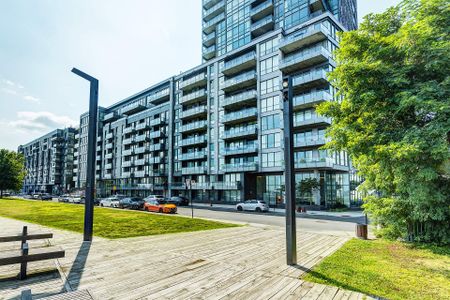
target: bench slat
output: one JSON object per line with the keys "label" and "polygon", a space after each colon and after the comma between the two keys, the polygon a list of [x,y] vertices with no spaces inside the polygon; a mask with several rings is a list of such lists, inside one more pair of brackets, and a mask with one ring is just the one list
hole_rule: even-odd
{"label": "bench slat", "polygon": [[[35,253],[28,254],[27,256],[21,256],[23,255],[19,252],[14,252],[17,254],[6,257],[1,257],[0,260],[0,266],[15,264],[18,264],[24,262],[31,262],[45,260],[60,258],[62,258],[66,255],[64,250],[60,250],[54,251],[48,250],[50,251],[47,251]],[[54,247],[50,247],[50,249],[55,249]]]}
{"label": "bench slat", "polygon": [[[33,240],[40,239],[53,238],[53,233],[44,233],[42,234],[33,234],[25,236],[26,241],[27,240]],[[6,242],[21,241],[24,237],[23,235],[18,235],[16,236],[10,236],[0,237],[0,243],[2,242]]]}

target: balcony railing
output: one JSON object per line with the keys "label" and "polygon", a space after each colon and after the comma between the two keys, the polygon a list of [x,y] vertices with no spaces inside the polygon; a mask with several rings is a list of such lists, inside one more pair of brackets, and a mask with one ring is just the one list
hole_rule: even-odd
{"label": "balcony railing", "polygon": [[252,19],[256,20],[269,14],[272,14],[273,12],[273,0],[266,0],[265,2],[251,9],[251,13]]}
{"label": "balcony railing", "polygon": [[241,163],[227,164],[223,165],[222,170],[225,172],[250,172],[257,171],[258,169],[258,163],[256,162],[245,162]]}
{"label": "balcony railing", "polygon": [[201,135],[203,136],[198,136],[185,139],[181,140],[180,145],[181,146],[189,146],[197,144],[201,144],[206,143],[206,139],[207,140],[205,135]]}
{"label": "balcony railing", "polygon": [[274,24],[273,15],[269,15],[252,24],[250,30],[251,28],[251,31],[254,36],[258,36],[272,29],[273,29]]}
{"label": "balcony railing", "polygon": [[227,156],[228,155],[238,155],[242,154],[253,153],[258,151],[258,146],[255,142],[255,144],[246,145],[241,147],[228,147],[223,149],[223,154]]}
{"label": "balcony railing", "polygon": [[257,117],[258,113],[258,112],[257,108],[249,108],[243,110],[237,111],[223,115],[222,120],[223,123],[228,123],[238,121],[242,121],[252,119]]}
{"label": "balcony railing", "polygon": [[135,130],[142,130],[148,127],[148,124],[144,122],[145,123],[141,123],[137,124],[135,128],[137,129]]}
{"label": "balcony railing", "polygon": [[190,167],[182,168],[182,175],[199,174],[204,174],[206,171],[206,167],[204,166],[198,166],[196,167]]}
{"label": "balcony railing", "polygon": [[223,134],[222,138],[225,139],[229,139],[246,136],[256,135],[257,133],[257,127],[256,125],[252,125],[252,126],[243,127],[239,127],[238,129],[227,130],[223,132]]}
{"label": "balcony railing", "polygon": [[289,72],[308,67],[325,62],[331,58],[331,54],[325,47],[321,46],[316,46],[309,48],[287,56],[282,59],[279,65],[280,69],[285,72]]}
{"label": "balcony railing", "polygon": [[312,137],[305,138],[299,139],[301,138],[294,138],[294,147],[300,147],[317,146],[327,144],[325,143],[329,141],[329,139],[324,136],[310,136]]}
{"label": "balcony railing", "polygon": [[216,53],[216,47],[217,46],[213,45],[209,47],[203,47],[203,57],[208,60],[214,57]]}
{"label": "balcony railing", "polygon": [[216,35],[215,31],[214,31],[209,34],[203,34],[203,39],[202,37],[203,43],[203,45],[206,47],[208,47],[215,43]]}
{"label": "balcony railing", "polygon": [[241,87],[246,86],[250,84],[256,83],[257,75],[255,71],[250,71],[228,79],[224,81],[223,90],[226,91],[230,91],[234,89],[237,89]]}
{"label": "balcony railing", "polygon": [[203,12],[203,19],[206,21],[210,20],[225,10],[225,2],[226,1],[222,0],[213,6],[207,9],[204,9]]}
{"label": "balcony railing", "polygon": [[183,104],[187,104],[195,102],[197,100],[202,100],[207,98],[206,90],[202,89],[197,91],[185,95],[180,98],[180,103]]}
{"label": "balcony railing", "polygon": [[327,125],[331,125],[331,118],[324,117],[320,116],[312,116],[311,118],[302,120],[298,120],[298,121],[294,119],[294,127],[298,127],[316,125],[316,124]]}
{"label": "balcony railing", "polygon": [[180,156],[180,160],[192,160],[203,159],[205,158],[207,154],[206,151],[202,150],[204,151],[198,151],[189,153],[185,153]]}
{"label": "balcony railing", "polygon": [[197,130],[202,129],[206,129],[207,125],[207,121],[205,120],[201,120],[203,121],[198,121],[183,125],[180,128],[180,132],[185,132]]}
{"label": "balcony railing", "polygon": [[224,14],[223,12],[218,15],[210,20],[206,22],[203,22],[203,32],[207,33],[208,34],[213,31],[214,31],[216,24],[225,19],[225,12]]}
{"label": "balcony railing", "polygon": [[255,90],[251,90],[245,92],[230,96],[225,98],[223,102],[222,101],[222,106],[225,107],[234,105],[246,102],[249,102],[250,100],[254,102],[257,98],[257,91]]}
{"label": "balcony railing", "polygon": [[325,101],[332,101],[333,99],[330,93],[329,93],[325,91],[315,91],[317,92],[313,92],[296,96],[293,99],[293,105],[294,109],[299,109],[313,106]]}
{"label": "balcony railing", "polygon": [[206,78],[207,80],[206,73],[203,72],[199,74],[187,79],[180,82],[179,87],[180,89],[184,89],[196,85],[202,84],[206,84]]}
{"label": "balcony railing", "polygon": [[330,33],[328,29],[322,23],[318,23],[307,27],[307,28],[301,30],[293,33],[283,38],[279,43],[279,47],[282,51],[286,53],[291,52],[304,46],[309,44],[313,44],[326,39]]}
{"label": "balcony railing", "polygon": [[207,112],[207,106],[203,105],[204,106],[200,106],[192,108],[189,109],[181,112],[180,117],[182,119],[193,117],[204,114]]}
{"label": "balcony railing", "polygon": [[349,166],[336,165],[334,159],[330,157],[325,157],[327,158],[302,158],[298,160],[296,160],[294,164],[296,169],[297,168],[312,169],[322,168],[331,169],[335,169],[343,171],[347,171],[349,170]]}
{"label": "balcony railing", "polygon": [[303,73],[293,77],[292,82],[293,87],[298,89],[299,88],[304,88],[302,87],[308,88],[316,84],[326,83],[328,82],[327,77],[327,72],[323,69],[319,69],[321,70],[314,70],[307,72]]}
{"label": "balcony railing", "polygon": [[241,56],[233,59],[229,61],[225,62],[224,67],[222,72],[226,75],[228,75],[248,68],[252,66],[256,65],[256,54],[253,50],[253,52],[248,53]]}
{"label": "balcony railing", "polygon": [[149,102],[153,102],[157,100],[163,99],[164,98],[168,98],[170,94],[170,89],[168,88],[164,88],[166,89],[161,90],[147,96],[147,101]]}

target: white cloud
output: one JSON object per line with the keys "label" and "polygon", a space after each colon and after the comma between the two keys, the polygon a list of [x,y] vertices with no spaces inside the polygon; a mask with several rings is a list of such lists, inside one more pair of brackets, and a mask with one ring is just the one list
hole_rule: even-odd
{"label": "white cloud", "polygon": [[8,88],[3,87],[5,88],[2,88],[2,91],[5,93],[13,95],[17,95],[17,91],[16,91],[12,89]]}
{"label": "white cloud", "polygon": [[40,101],[40,99],[36,97],[29,95],[25,96],[23,98],[28,101],[39,103]]}
{"label": "white cloud", "polygon": [[15,83],[9,80],[3,80],[4,83],[10,86],[15,86]]}
{"label": "white cloud", "polygon": [[65,116],[56,115],[50,112],[45,111],[37,112],[22,111],[17,113],[17,120],[9,122],[8,125],[9,126],[20,131],[32,131],[43,132],[53,130],[58,128],[62,128],[72,126],[76,126],[77,122],[69,117]]}

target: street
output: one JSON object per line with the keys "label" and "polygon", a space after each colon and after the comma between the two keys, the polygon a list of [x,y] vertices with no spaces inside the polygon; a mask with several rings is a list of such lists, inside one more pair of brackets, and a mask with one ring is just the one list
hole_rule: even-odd
{"label": "street", "polygon": [[[281,227],[285,227],[285,217],[279,214],[267,213],[244,212],[217,210],[213,210],[206,208],[194,207],[194,217],[235,222],[248,223]],[[317,217],[312,218],[310,217],[297,217],[297,227],[298,231],[303,232],[319,233],[338,236],[355,237],[355,223],[346,221],[328,220]],[[191,207],[178,207],[178,214],[187,216],[191,216]]]}

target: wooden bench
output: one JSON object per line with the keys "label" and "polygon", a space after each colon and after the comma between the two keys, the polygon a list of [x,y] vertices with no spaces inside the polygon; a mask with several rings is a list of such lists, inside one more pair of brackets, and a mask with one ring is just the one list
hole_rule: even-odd
{"label": "wooden bench", "polygon": [[52,233],[37,234],[29,235],[27,230],[27,226],[23,226],[22,234],[13,236],[0,237],[0,242],[8,242],[21,241],[21,246],[20,250],[14,251],[9,251],[0,253],[0,266],[16,264],[20,264],[21,266],[19,275],[19,279],[22,280],[27,278],[27,266],[28,262],[32,262],[53,259],[65,257],[65,251],[59,248],[55,247],[35,248],[30,254],[30,249],[27,240],[33,240],[50,238],[54,237]]}

